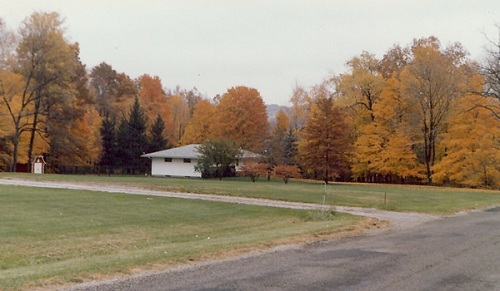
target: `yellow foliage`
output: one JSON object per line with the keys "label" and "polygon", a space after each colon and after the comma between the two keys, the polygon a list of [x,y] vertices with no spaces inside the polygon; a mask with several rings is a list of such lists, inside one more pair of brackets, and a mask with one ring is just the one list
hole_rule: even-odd
{"label": "yellow foliage", "polygon": [[407,107],[400,95],[399,88],[400,84],[398,80],[394,78],[390,78],[373,106],[373,111],[374,121],[360,127],[359,136],[355,144],[354,156],[352,162],[352,168],[353,174],[357,177],[367,177],[380,174],[385,175],[391,175],[403,178],[412,177],[423,178],[423,166],[417,162],[417,158],[412,148],[414,144],[412,141],[413,133],[408,130],[408,124]]}
{"label": "yellow foliage", "polygon": [[336,88],[339,93],[340,99],[336,101],[340,106],[354,108],[356,111],[356,118],[354,122],[356,126],[362,126],[373,121],[373,106],[378,99],[384,86],[385,80],[376,70],[378,62],[374,55],[365,51],[347,62],[350,72],[345,74],[341,74],[335,78]]}
{"label": "yellow foliage", "polygon": [[380,167],[384,163],[380,154],[381,153],[384,145],[384,140],[380,135],[379,128],[375,124],[371,123],[364,126],[360,129],[361,133],[355,144],[355,149],[352,164],[352,170],[354,175],[358,177],[373,173],[380,173],[381,171]]}
{"label": "yellow foliage", "polygon": [[200,100],[194,107],[193,116],[187,125],[183,136],[180,141],[181,145],[196,144],[203,143],[212,137],[212,126],[214,122],[215,114],[215,106],[208,100]]}
{"label": "yellow foliage", "polygon": [[487,99],[477,96],[471,95],[468,95],[455,101],[456,108],[448,126],[448,130],[445,134],[441,146],[446,148],[445,156],[433,167],[433,178],[436,183],[445,183],[449,182],[467,186],[489,186],[500,187],[500,121],[492,115],[492,112],[480,105],[486,105]]}
{"label": "yellow foliage", "polygon": [[277,129],[280,131],[284,132],[288,131],[290,124],[290,120],[288,116],[282,108],[278,113],[276,117],[276,120],[275,129]]}
{"label": "yellow foliage", "polygon": [[0,95],[1,99],[0,106],[0,138],[11,140],[8,144],[8,152],[4,152],[0,153],[1,159],[5,166],[10,166],[10,163],[13,163],[13,155],[15,140],[18,139],[17,155],[20,159],[16,162],[28,163],[27,153],[29,142],[29,133],[22,130],[27,130],[29,126],[33,121],[32,115],[33,105],[32,103],[33,99],[28,96],[23,97],[24,80],[22,75],[0,70]]}
{"label": "yellow foliage", "polygon": [[185,131],[185,129],[191,117],[190,115],[188,103],[184,100],[182,96],[178,95],[174,95],[169,97],[168,102],[171,114],[165,118],[166,131],[168,132],[167,138],[171,144],[175,145],[179,145],[182,137]]}
{"label": "yellow foliage", "polygon": [[379,169],[383,173],[390,173],[398,176],[404,178],[412,177],[423,178],[425,177],[424,172],[424,168],[422,164],[418,163],[416,155],[412,149],[413,144],[404,130],[398,129],[388,138],[386,147],[384,149],[380,154],[382,162]]}
{"label": "yellow foliage", "polygon": [[293,94],[290,100],[291,105],[292,103],[290,118],[290,125],[293,131],[297,134],[302,130],[305,125],[308,115],[312,103],[312,99],[304,89],[300,87],[296,87],[293,92]]}
{"label": "yellow foliage", "polygon": [[78,151],[72,156],[68,162],[69,165],[88,166],[98,161],[101,149],[100,130],[102,120],[99,116],[97,110],[88,108],[83,117],[75,120],[71,127],[71,133],[77,138],[80,143]]}

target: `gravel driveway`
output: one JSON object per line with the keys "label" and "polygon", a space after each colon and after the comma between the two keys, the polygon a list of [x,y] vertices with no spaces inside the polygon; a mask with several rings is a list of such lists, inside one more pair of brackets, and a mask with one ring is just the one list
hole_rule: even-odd
{"label": "gravel driveway", "polygon": [[[133,195],[141,195],[213,201],[270,207],[274,207],[294,209],[308,209],[312,210],[321,209],[329,209],[345,213],[374,218],[384,221],[389,221],[392,230],[401,230],[427,222],[437,220],[441,216],[417,213],[403,213],[386,211],[369,208],[323,205],[307,203],[279,201],[244,197],[217,195],[188,193],[168,192],[147,189],[139,187],[120,186],[115,184],[86,184],[75,182],[47,182],[27,180],[11,178],[0,178],[0,185],[25,186],[58,189],[85,190],[90,191],[114,193],[121,193]],[[92,282],[76,286],[72,290],[100,290],[104,288],[103,290],[113,290],[116,286],[112,287],[114,283],[120,282],[125,278],[118,278],[100,282]],[[256,252],[247,254],[233,258],[225,259],[221,261],[214,261],[197,264],[198,267],[219,262],[238,260],[262,255],[264,252]],[[273,253],[283,251],[288,251],[300,246],[287,245],[287,246],[273,248],[267,252]],[[150,273],[140,273],[130,279],[133,280],[150,276]],[[184,268],[190,269],[194,266],[190,265],[174,269],[178,271]],[[128,290],[140,290],[133,287]]]}
{"label": "gravel driveway", "polygon": [[389,221],[394,228],[403,228],[416,225],[439,218],[440,216],[418,213],[406,213],[386,211],[369,208],[338,206],[325,206],[317,204],[281,201],[243,197],[218,195],[172,192],[167,192],[136,187],[127,187],[115,185],[87,184],[72,182],[46,182],[6,178],[0,178],[0,185],[10,185],[49,188],[80,190],[103,192],[166,197],[203,200],[252,205],[296,209],[332,209],[336,211],[356,215],[374,218],[385,221]]}

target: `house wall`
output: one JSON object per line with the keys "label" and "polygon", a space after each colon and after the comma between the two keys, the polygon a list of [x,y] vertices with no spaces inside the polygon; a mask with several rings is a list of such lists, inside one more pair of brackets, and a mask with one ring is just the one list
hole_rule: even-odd
{"label": "house wall", "polygon": [[190,163],[185,163],[183,159],[172,159],[171,162],[165,162],[165,158],[152,158],[152,168],[151,168],[153,176],[163,176],[186,177],[201,177],[201,173],[195,171],[193,167],[197,164],[197,160],[192,158]]}

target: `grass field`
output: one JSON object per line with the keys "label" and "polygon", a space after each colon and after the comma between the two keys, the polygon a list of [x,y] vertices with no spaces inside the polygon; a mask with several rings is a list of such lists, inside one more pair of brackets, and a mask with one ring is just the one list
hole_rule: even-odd
{"label": "grass field", "polygon": [[41,286],[76,283],[118,274],[129,274],[133,270],[186,263],[219,256],[225,252],[236,254],[235,250],[251,250],[261,245],[272,246],[287,238],[312,234],[332,232],[342,228],[350,228],[362,219],[352,216],[338,213],[325,220],[314,220],[315,212],[213,202],[120,194],[11,186],[0,186],[0,290],[35,288]]}
{"label": "grass field", "polygon": [[[0,186],[0,289],[26,289],[54,284],[76,283],[117,274],[129,274],[134,270],[168,266],[217,257],[223,254],[234,254],[234,250],[246,251],[264,246],[272,246],[295,237],[333,232],[343,229],[352,230],[362,219],[344,214],[327,215],[328,219],[317,219],[318,213],[314,212],[214,202],[57,189],[34,188],[15,186]],[[444,214],[492,205],[500,205],[500,191],[495,191],[413,186],[361,184],[333,184],[326,187],[320,183],[308,181],[293,181],[286,185],[280,180],[268,181],[261,179],[254,183],[242,178],[215,180],[106,176],[79,176],[12,174],[2,173],[1,178],[8,178],[82,183],[106,186],[111,184],[125,186],[143,187],[154,190],[232,195],[301,202],[321,203],[326,189],[326,200],[328,204],[369,207],[398,211],[408,211]]]}
{"label": "grass field", "polygon": [[[449,214],[464,210],[484,207],[490,205],[500,205],[500,191],[423,186],[364,184],[350,184],[334,183],[326,186],[326,203],[334,205],[369,207],[394,211],[417,212],[439,214]],[[139,186],[151,189],[165,191],[197,193],[242,196],[278,200],[313,203],[322,203],[325,190],[324,184],[311,181],[292,181],[288,184],[284,184],[280,179],[267,180],[263,178],[258,179],[256,183],[252,183],[249,178],[235,178],[220,180],[210,180],[179,178],[167,178],[107,176],[32,175],[28,174],[5,174],[9,177],[55,181],[70,181],[101,184],[109,183],[123,185]]]}

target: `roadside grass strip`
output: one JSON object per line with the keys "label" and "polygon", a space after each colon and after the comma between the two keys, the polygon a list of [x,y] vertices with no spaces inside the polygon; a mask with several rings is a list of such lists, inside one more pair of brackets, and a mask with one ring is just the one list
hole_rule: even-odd
{"label": "roadside grass strip", "polygon": [[264,177],[259,178],[254,184],[247,178],[226,178],[221,181],[183,178],[158,178],[139,176],[124,176],[62,175],[35,175],[15,173],[4,173],[3,178],[22,179],[40,181],[71,182],[105,186],[109,185],[117,185],[123,187],[140,187],[156,191],[209,194],[246,197],[294,202],[321,204],[324,200],[326,204],[332,205],[373,208],[384,210],[403,212],[413,212],[437,214],[451,214],[461,211],[486,207],[493,205],[500,205],[500,190],[489,190],[443,187],[381,184],[341,183],[332,183],[326,186],[322,182],[307,180],[292,180],[286,185],[279,179],[274,178],[269,181]]}
{"label": "roadside grass strip", "polygon": [[[49,183],[48,188],[0,185],[0,290],[36,289],[40,287],[65,285],[129,274],[140,271],[160,269],[178,265],[228,256],[254,250],[264,249],[284,243],[303,242],[304,237],[312,238],[333,233],[353,233],[372,224],[373,220],[340,213],[342,207],[360,208],[351,212],[363,215],[364,211],[375,208],[388,211],[424,213],[443,215],[500,204],[500,191],[422,186],[343,183],[324,184],[312,181],[294,180],[287,184],[277,179],[267,180],[262,178],[254,183],[245,178],[213,180],[127,176],[85,176],[10,174],[2,173],[0,180],[13,182],[17,180]],[[217,200],[220,196],[265,199],[256,201],[269,206],[274,201],[294,202],[281,207],[271,207],[203,200],[205,195]],[[161,197],[164,192],[187,193],[201,193],[194,199]],[[306,203],[310,210],[288,209],[297,202]],[[336,207],[339,211],[311,210],[324,204]],[[148,195],[146,191],[141,195],[131,195],[135,189],[158,192],[160,195]],[[82,190],[82,185],[92,186],[93,191]],[[129,194],[115,192],[125,188]],[[65,183],[75,188],[65,190]],[[106,192],[110,187],[115,190]]]}
{"label": "roadside grass strip", "polygon": [[78,190],[56,189],[1,185],[0,190],[0,290],[37,288],[41,286],[77,283],[122,274],[129,274],[135,270],[145,270],[161,266],[165,267],[202,260],[239,249],[250,249],[260,246],[270,247],[287,238],[335,231],[342,228],[349,229],[364,219],[352,215],[337,213],[319,219],[313,210],[299,210],[218,202]]}

